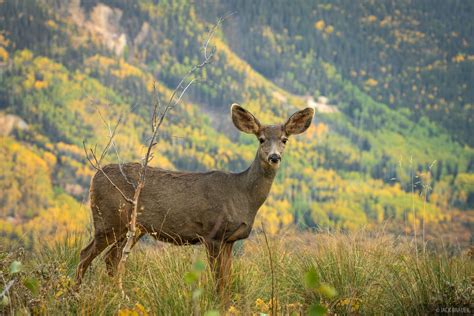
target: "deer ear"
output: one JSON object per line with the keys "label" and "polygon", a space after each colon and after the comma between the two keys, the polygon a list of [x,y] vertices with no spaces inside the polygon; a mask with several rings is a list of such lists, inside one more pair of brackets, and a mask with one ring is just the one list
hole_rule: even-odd
{"label": "deer ear", "polygon": [[261,125],[259,121],[248,111],[243,108],[237,104],[233,104],[231,108],[232,120],[234,124],[240,131],[251,134],[256,134],[259,132]]}
{"label": "deer ear", "polygon": [[304,133],[311,124],[315,111],[313,108],[309,107],[297,112],[292,115],[284,125],[284,130],[288,135]]}

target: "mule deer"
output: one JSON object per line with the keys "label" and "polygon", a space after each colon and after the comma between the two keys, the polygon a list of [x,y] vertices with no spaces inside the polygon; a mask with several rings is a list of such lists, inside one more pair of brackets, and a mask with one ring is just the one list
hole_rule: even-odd
{"label": "mule deer", "polygon": [[[257,211],[267,198],[280,163],[283,151],[290,135],[303,133],[310,125],[314,114],[314,109],[308,108],[295,113],[282,125],[263,125],[248,111],[234,103],[231,108],[233,124],[242,132],[255,135],[260,143],[255,159],[248,169],[240,173],[231,173],[223,171],[195,172],[180,172],[148,167],[146,183],[141,192],[137,222],[140,232],[135,238],[135,243],[147,232],[159,240],[175,243],[179,245],[204,243],[207,249],[208,256],[219,290],[223,289],[230,272],[232,248],[235,241],[247,238],[251,231]],[[103,173],[97,172],[91,181],[90,198],[95,233],[93,239],[81,252],[76,276],[79,285],[84,274],[91,263],[104,249],[111,245],[105,256],[105,260],[108,272],[113,275],[117,268],[125,242],[131,207]],[[114,164],[108,165],[103,168],[104,173],[128,196],[133,196],[134,188],[124,176],[135,181],[139,178],[140,163],[128,163],[121,166]]]}

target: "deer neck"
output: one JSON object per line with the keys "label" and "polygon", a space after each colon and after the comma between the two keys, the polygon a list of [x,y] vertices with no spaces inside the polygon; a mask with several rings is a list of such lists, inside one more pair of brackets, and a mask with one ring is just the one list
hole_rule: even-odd
{"label": "deer neck", "polygon": [[252,210],[256,212],[265,201],[269,193],[276,174],[276,170],[268,166],[262,161],[258,151],[255,159],[248,169],[240,174],[241,186],[246,193],[248,194],[250,203]]}

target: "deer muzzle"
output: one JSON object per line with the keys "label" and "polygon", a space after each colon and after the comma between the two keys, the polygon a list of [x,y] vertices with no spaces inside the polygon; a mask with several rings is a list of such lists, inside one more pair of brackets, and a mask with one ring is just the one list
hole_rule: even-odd
{"label": "deer muzzle", "polygon": [[270,163],[275,164],[279,163],[281,160],[281,156],[278,154],[277,154],[274,153],[269,155],[268,160]]}

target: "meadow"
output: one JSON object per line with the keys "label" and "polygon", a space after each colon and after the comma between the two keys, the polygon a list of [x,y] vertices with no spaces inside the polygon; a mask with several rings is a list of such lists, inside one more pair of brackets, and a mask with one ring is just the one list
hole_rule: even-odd
{"label": "meadow", "polygon": [[64,241],[30,252],[17,251],[0,253],[0,265],[3,282],[15,281],[1,307],[1,313],[20,315],[27,314],[140,315],[319,315],[326,311],[330,314],[376,314],[415,315],[431,314],[453,308],[466,312],[472,310],[474,262],[470,251],[447,246],[435,250],[417,246],[406,237],[395,237],[384,232],[372,233],[361,231],[349,234],[324,232],[318,233],[288,233],[277,236],[268,236],[268,244],[262,233],[256,233],[248,240],[235,247],[229,304],[224,306],[214,290],[214,285],[203,248],[199,246],[180,247],[148,241],[142,242],[132,253],[128,261],[124,287],[126,298],[122,294],[115,279],[108,276],[102,258],[97,258],[78,292],[74,283],[74,274],[81,248],[87,238],[71,235]]}

